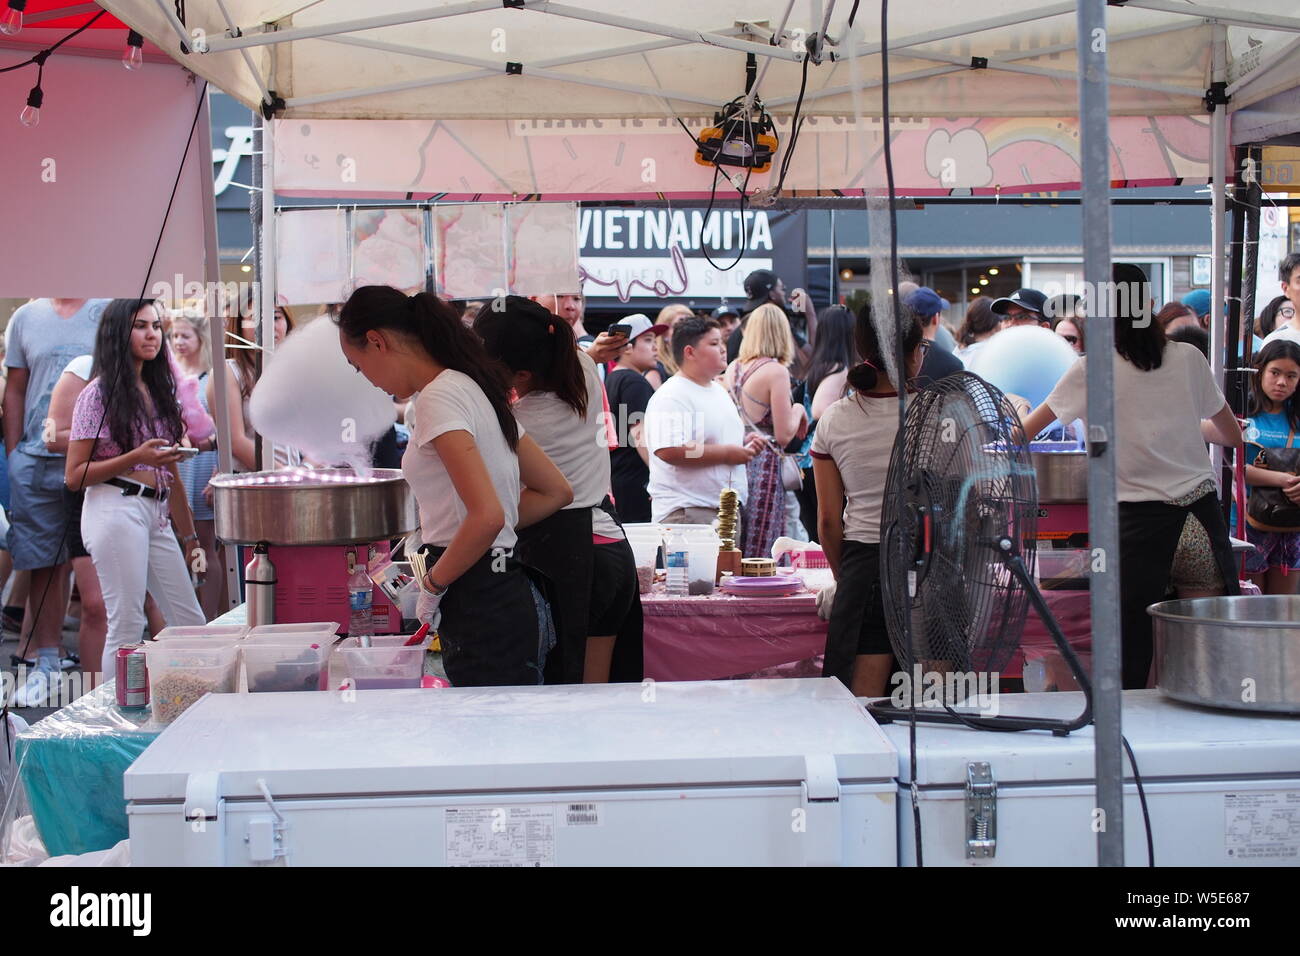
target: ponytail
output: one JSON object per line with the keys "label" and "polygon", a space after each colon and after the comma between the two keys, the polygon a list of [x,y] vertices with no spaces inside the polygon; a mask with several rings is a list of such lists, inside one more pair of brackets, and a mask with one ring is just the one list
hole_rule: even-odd
{"label": "ponytail", "polygon": [[577,354],[578,348],[573,331],[569,324],[532,300],[513,295],[505,297],[503,309],[494,308],[495,303],[482,308],[474,320],[473,329],[481,338],[487,354],[514,372],[526,371],[532,374],[533,389],[543,392],[552,392],[581,418],[587,415],[588,395],[586,379]]}
{"label": "ponytail", "polygon": [[[871,305],[868,301],[859,311],[856,318],[854,333],[856,345],[863,362],[849,369],[848,383],[856,392],[868,391],[874,388],[882,377],[880,369],[887,367],[886,357],[883,353],[873,318]],[[919,345],[922,338],[922,328],[917,312],[901,301],[898,305],[903,326],[903,354],[908,357]],[[892,323],[894,318],[887,312],[882,320]],[[900,369],[900,378],[906,374],[906,369]]]}
{"label": "ponytail", "polygon": [[509,407],[509,378],[502,366],[487,355],[475,334],[463,325],[458,315],[446,302],[427,292],[408,297],[396,289],[386,286],[364,286],[353,292],[335,320],[341,331],[354,345],[361,347],[368,331],[389,330],[416,341],[432,359],[445,367],[465,374],[480,388],[491,405],[508,444],[513,451],[518,443],[518,425]]}

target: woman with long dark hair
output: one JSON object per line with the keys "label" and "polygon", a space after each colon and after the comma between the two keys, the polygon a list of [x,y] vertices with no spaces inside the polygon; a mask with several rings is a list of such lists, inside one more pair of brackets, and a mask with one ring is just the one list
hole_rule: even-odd
{"label": "woman with long dark hair", "polygon": [[[822,675],[839,679],[858,696],[884,696],[893,665],[880,584],[880,522],[889,465],[898,425],[898,393],[886,374],[887,363],[867,304],[858,314],[855,325],[856,350],[863,361],[849,369],[848,380],[852,393],[834,403],[821,417],[812,448],[817,487],[819,539],[836,580]],[[902,344],[909,380],[918,373],[924,356],[920,318],[900,302],[904,327]]]}
{"label": "woman with long dark hair", "polygon": [[[1146,687],[1152,656],[1152,625],[1146,607],[1161,600],[1171,577],[1176,549],[1188,514],[1194,514],[1208,535],[1224,594],[1239,594],[1239,585],[1205,441],[1233,447],[1241,442],[1241,430],[1203,356],[1193,345],[1167,341],[1163,325],[1152,317],[1149,283],[1141,269],[1128,263],[1113,265],[1116,360],[1114,364],[1116,422],[1112,445],[1115,450],[1119,509],[1123,688]],[[1054,420],[1069,421],[1086,417],[1086,362],[1084,355],[1066,372],[1047,399],[1024,420],[1024,433],[1031,439]]]}
{"label": "woman with long dark hair", "polygon": [[167,519],[169,510],[187,550],[197,542],[192,514],[176,466],[181,454],[174,450],[185,434],[159,308],[151,301],[116,298],[105,309],[97,334],[92,376],[75,403],[65,468],[65,482],[72,491],[86,490],[81,520],[82,537],[98,573],[109,624],[101,662],[103,674],[112,673],[116,648],[138,641],[145,626],[145,592],[152,594],[169,626],[200,625],[205,623],[183,555]]}
{"label": "woman with long dark hair", "polygon": [[973,358],[986,341],[1000,330],[1003,317],[992,311],[993,298],[986,296],[977,296],[968,303],[967,311],[957,336],[959,347],[954,354],[968,366]]}
{"label": "woman with long dark hair", "polygon": [[[1263,347],[1254,363],[1256,373],[1251,380],[1250,404],[1245,437],[1246,481],[1249,486],[1280,487],[1288,499],[1300,505],[1300,479],[1284,470],[1256,467],[1255,463],[1261,453],[1268,459],[1268,449],[1296,448],[1296,434],[1300,429],[1300,403],[1295,398],[1300,379],[1300,345],[1286,339],[1276,339]],[[1245,569],[1249,577],[1266,594],[1290,595],[1296,592],[1296,571],[1300,569],[1300,532],[1259,529],[1246,518],[1246,537],[1256,548],[1245,558]]]}
{"label": "woman with long dark hair", "polygon": [[[810,422],[804,447],[810,450],[819,416],[847,392],[847,371],[858,361],[854,335],[855,316],[845,305],[830,305],[818,312],[812,350],[805,379],[796,389],[796,398],[801,387]],[[797,493],[801,520],[811,541],[819,541],[817,494],[811,455],[800,462],[804,472],[803,486]]]}
{"label": "woman with long dark hair", "polygon": [[540,684],[547,653],[555,642],[551,616],[539,585],[515,559],[516,528],[536,524],[572,501],[570,486],[533,439],[522,432],[509,407],[507,371],[486,354],[480,341],[446,302],[428,293],[407,296],[390,286],[366,286],[354,291],[337,318],[342,349],[349,363],[377,387],[394,396],[417,395],[415,424],[401,466],[418,504],[423,548],[430,567],[421,583],[420,618],[431,621],[440,613],[439,631],[448,678],[457,686]]}
{"label": "woman with long dark hair", "polygon": [[[594,362],[578,348],[570,325],[537,303],[518,296],[507,296],[500,310],[487,305],[479,311],[472,327],[481,337],[488,354],[509,368],[516,397],[513,414],[565,477],[573,491],[573,503],[519,533],[518,551],[521,561],[547,575],[556,586],[560,626],[558,647],[547,667],[547,683],[596,683],[641,680],[641,612],[634,558],[609,496],[611,476],[610,456],[604,440],[602,386]],[[616,659],[623,667],[611,668]]]}

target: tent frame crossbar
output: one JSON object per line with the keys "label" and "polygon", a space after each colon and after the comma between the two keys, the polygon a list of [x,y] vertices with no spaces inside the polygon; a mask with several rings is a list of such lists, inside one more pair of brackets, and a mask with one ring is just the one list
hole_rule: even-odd
{"label": "tent frame crossbar", "polygon": [[1291,32],[1300,32],[1300,18],[1278,16],[1238,11],[1225,8],[1200,5],[1189,5],[1183,0],[1129,0],[1125,5],[1129,7],[1190,17],[1208,23]]}

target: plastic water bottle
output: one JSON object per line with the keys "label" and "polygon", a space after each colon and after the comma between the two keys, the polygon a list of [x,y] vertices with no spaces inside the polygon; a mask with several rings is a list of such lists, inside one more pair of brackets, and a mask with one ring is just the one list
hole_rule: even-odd
{"label": "plastic water bottle", "polygon": [[350,614],[348,632],[350,637],[359,638],[362,646],[368,646],[373,633],[372,603],[373,599],[373,583],[365,571],[365,567],[352,556],[349,560],[352,567],[348,582]]}
{"label": "plastic water bottle", "polygon": [[665,562],[668,596],[684,597],[689,595],[688,546],[685,535],[680,530],[673,530],[665,541]]}

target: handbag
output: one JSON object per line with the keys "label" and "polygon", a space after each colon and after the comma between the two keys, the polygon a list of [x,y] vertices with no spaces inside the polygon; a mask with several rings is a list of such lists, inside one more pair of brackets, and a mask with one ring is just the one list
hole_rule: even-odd
{"label": "handbag", "polygon": [[[1300,533],[1300,506],[1289,499],[1280,487],[1251,486],[1247,503],[1246,522],[1257,531],[1280,533]],[[1295,476],[1300,474],[1300,448],[1293,448],[1294,428],[1288,434],[1287,445],[1282,448],[1266,448],[1261,446],[1254,463],[1255,467]]]}

